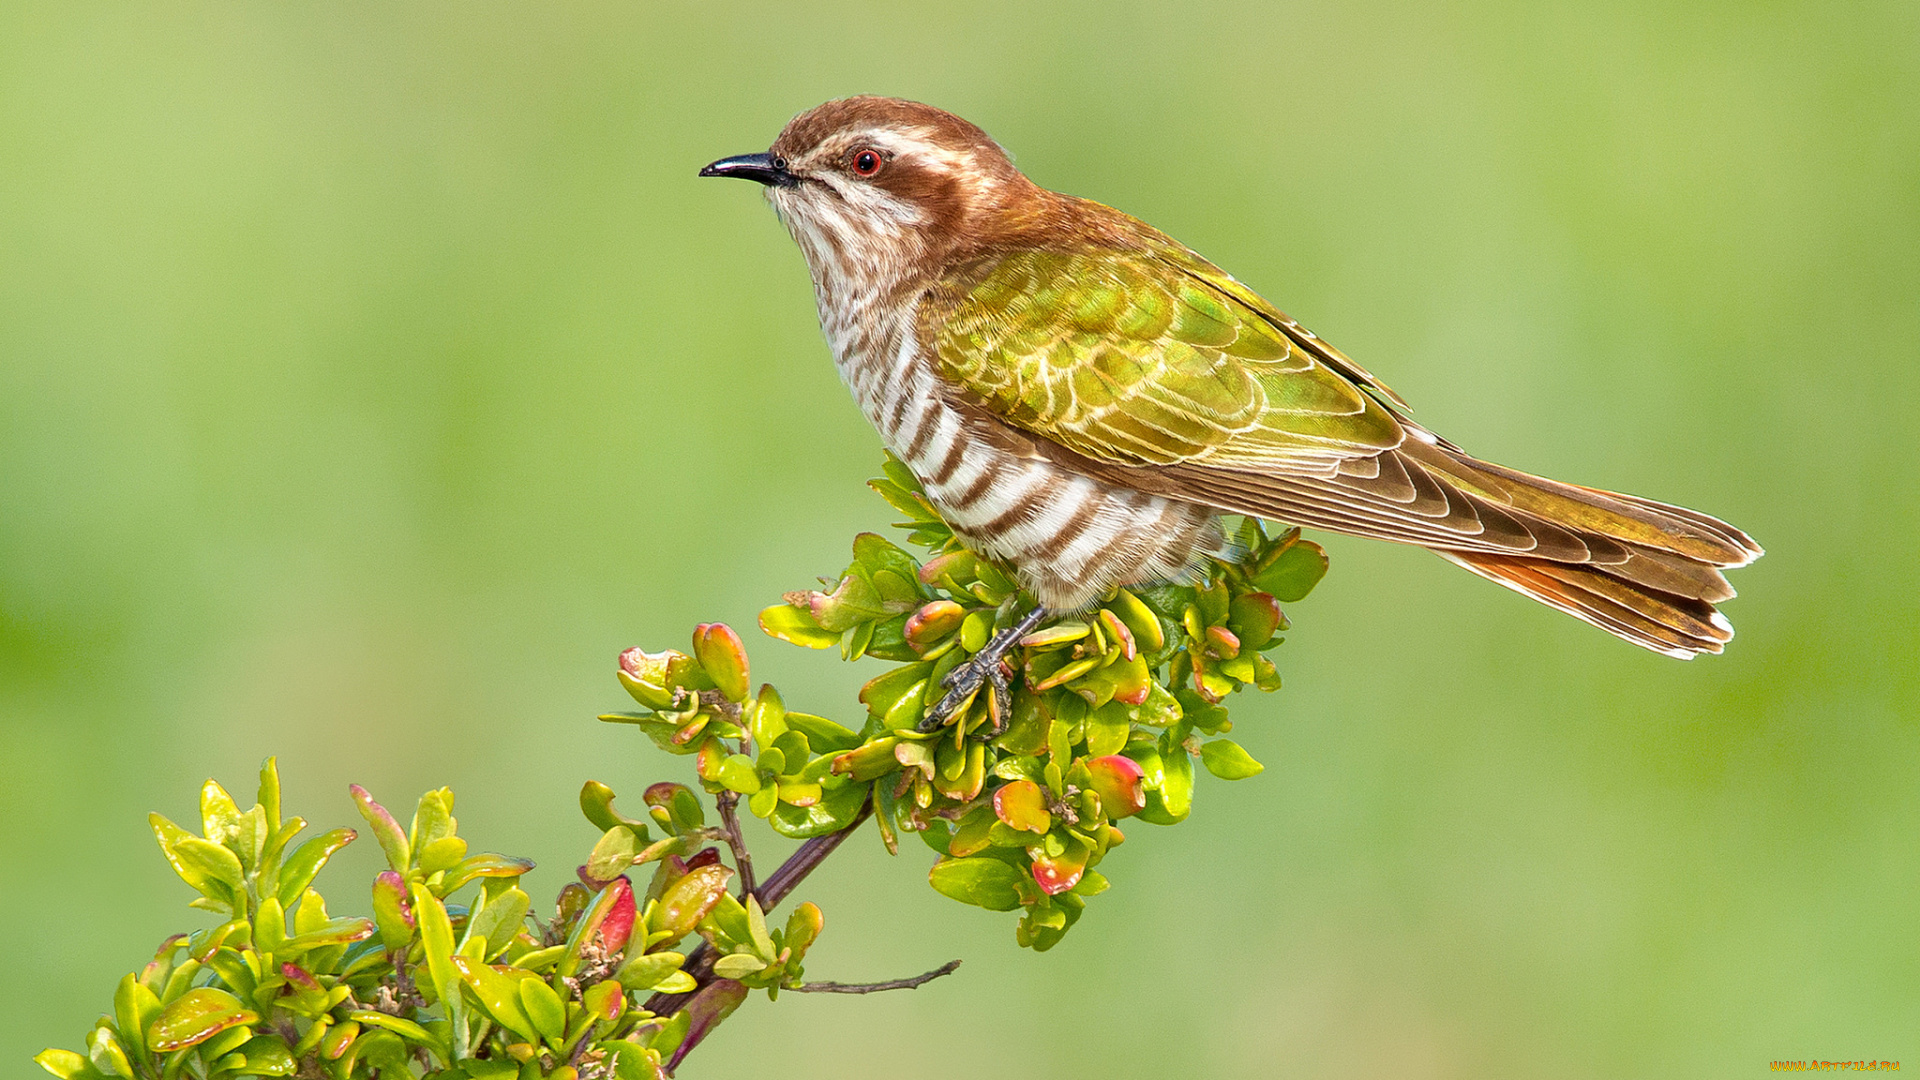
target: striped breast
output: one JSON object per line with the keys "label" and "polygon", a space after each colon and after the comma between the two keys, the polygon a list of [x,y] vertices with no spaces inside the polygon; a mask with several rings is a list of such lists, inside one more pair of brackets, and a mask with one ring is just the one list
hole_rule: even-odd
{"label": "striped breast", "polygon": [[980,425],[994,423],[957,409],[947,400],[932,361],[915,339],[912,312],[892,325],[863,333],[851,326],[824,325],[843,379],[892,452],[921,480],[928,497],[967,546],[1013,565],[1022,582],[1048,609],[1075,610],[1097,601],[1114,585],[1182,577],[1201,557],[1219,552],[1224,544],[1213,511],[1195,504],[1101,483],[1053,463],[1002,448]]}

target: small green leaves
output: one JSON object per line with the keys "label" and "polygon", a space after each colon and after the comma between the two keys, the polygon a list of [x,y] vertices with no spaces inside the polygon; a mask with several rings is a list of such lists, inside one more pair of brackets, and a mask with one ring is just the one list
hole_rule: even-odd
{"label": "small green leaves", "polygon": [[838,644],[841,636],[839,632],[826,630],[815,620],[810,608],[787,603],[764,608],[757,619],[761,629],[770,636],[798,645],[815,649],[826,649]]}
{"label": "small green leaves", "polygon": [[164,1053],[197,1045],[229,1029],[258,1022],[261,1017],[229,992],[212,987],[200,987],[186,992],[163,1009],[146,1032],[147,1045],[156,1053]]}
{"label": "small green leaves", "polygon": [[[200,836],[156,814],[151,827],[170,866],[224,922],[168,941],[115,991],[112,1013],[87,1032],[83,1053],[49,1049],[35,1060],[63,1080],[172,1080],[316,1074],[339,1080],[434,1075],[456,1080],[659,1080],[756,988],[774,994],[805,985],[802,964],[825,924],[818,907],[800,903],[776,929],[756,895],[729,893],[742,843],[735,816],[742,805],[787,838],[825,837],[872,815],[886,849],[915,832],[938,854],[928,881],[940,894],[993,911],[1020,911],[1015,940],[1038,951],[1055,946],[1109,883],[1104,860],[1125,841],[1120,821],[1175,825],[1192,811],[1195,757],[1215,777],[1243,780],[1262,768],[1233,740],[1226,700],[1243,689],[1277,690],[1281,677],[1268,655],[1289,625],[1280,605],[1301,599],[1325,571],[1325,554],[1290,531],[1270,539],[1253,520],[1233,528],[1234,563],[1214,562],[1187,583],[1121,588],[1076,617],[1039,623],[1003,656],[1011,694],[976,693],[932,733],[918,730],[951,675],[1033,607],[1008,567],[964,549],[905,468],[892,460],[874,487],[907,516],[909,540],[931,551],[924,563],[876,533],[858,536],[844,572],[761,613],[763,630],[797,644],[883,662],[861,691],[858,727],[790,709],[770,685],[751,695],[745,644],[723,623],[696,627],[690,651],[622,652],[617,678],[642,711],[605,714],[690,764],[699,784],[653,783],[639,818],[621,814],[607,785],[589,780],[578,797],[597,839],[550,913],[520,886],[531,862],[468,849],[447,788],[422,795],[408,829],[358,785],[352,799],[387,861],[371,885],[372,919],[332,916],[312,882],[355,832],[339,828],[293,845],[305,822],[283,818],[276,763],[262,764],[257,804],[244,810],[213,780],[200,789]],[[693,995],[686,1007],[656,1015],[641,1005],[643,994]],[[708,960],[688,971],[684,941],[695,934]],[[701,791],[719,802],[721,823],[710,826]]]}
{"label": "small green leaves", "polygon": [[462,1027],[462,1000],[459,993],[460,975],[452,963],[454,940],[450,918],[442,902],[422,885],[415,882],[411,887],[411,899],[431,986],[439,1001],[446,1006],[456,1032]]}
{"label": "small green leaves", "polygon": [[62,1049],[49,1048],[34,1056],[34,1061],[60,1080],[88,1080],[101,1074],[93,1070],[88,1059],[77,1053]]}
{"label": "small green leaves", "polygon": [[1205,744],[1201,749],[1201,760],[1208,771],[1219,778],[1227,780],[1238,780],[1258,775],[1265,768],[1234,741],[1223,739],[1215,739]]}
{"label": "small green leaves", "polygon": [[670,944],[681,939],[718,903],[732,874],[729,868],[717,865],[709,865],[690,870],[667,886],[660,896],[655,915],[648,924],[652,932],[665,934],[664,940]]}
{"label": "small green leaves", "polygon": [[690,668],[690,658],[672,649],[653,655],[635,647],[620,654],[618,674],[621,683],[638,703],[649,709],[663,710],[677,705],[682,674]]}
{"label": "small green leaves", "polygon": [[687,989],[693,989],[693,981],[680,972],[686,958],[678,952],[662,951],[631,957],[619,968],[615,976],[619,983],[630,990],[644,992],[682,992],[679,981],[670,982],[673,976],[681,975]]}
{"label": "small green leaves", "polygon": [[520,979],[518,985],[520,1004],[535,1030],[552,1044],[558,1042],[565,1033],[566,1021],[566,1007],[554,990],[545,983],[537,979]]}
{"label": "small green leaves", "polygon": [[585,876],[601,882],[611,881],[633,865],[641,844],[640,837],[630,828],[624,825],[615,825],[607,830],[593,849],[584,868]]}
{"label": "small green leaves", "polygon": [[357,838],[355,830],[339,828],[309,839],[286,861],[279,873],[279,885],[276,893],[283,907],[289,906],[304,893],[318,872],[334,854]]}
{"label": "small green leaves", "polygon": [[1298,530],[1276,541],[1272,549],[1259,555],[1252,581],[1259,590],[1271,594],[1280,602],[1291,603],[1304,599],[1325,574],[1329,564],[1324,549],[1317,544],[1298,539]]}
{"label": "small green leaves", "polygon": [[935,890],[953,899],[990,910],[1003,911],[1013,910],[1021,905],[1020,872],[1001,859],[984,856],[943,859],[934,865],[929,874],[929,880]]}
{"label": "small green leaves", "polygon": [[371,797],[365,788],[356,784],[350,786],[349,790],[356,805],[367,822],[387,859],[389,867],[396,872],[405,873],[412,863],[411,848],[406,835],[391,814]]}
{"label": "small green leaves", "polygon": [[373,905],[375,921],[383,946],[390,951],[401,950],[413,937],[415,924],[405,878],[399,873],[389,870],[377,875],[373,888]]}
{"label": "small green leaves", "polygon": [[748,661],[743,642],[731,628],[722,623],[701,624],[695,629],[693,642],[696,657],[716,688],[732,702],[743,702],[749,694]]}

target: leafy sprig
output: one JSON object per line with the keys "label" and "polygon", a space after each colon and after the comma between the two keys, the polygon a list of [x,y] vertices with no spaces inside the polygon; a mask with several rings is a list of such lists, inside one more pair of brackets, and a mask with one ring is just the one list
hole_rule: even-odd
{"label": "leafy sprig", "polygon": [[[918,731],[947,674],[1034,607],[1007,569],[966,549],[936,514],[910,473],[890,458],[873,487],[900,511],[917,556],[873,533],[859,535],[847,570],[760,613],[764,632],[795,644],[891,664],[862,688],[857,727],[788,708],[771,685],[752,692],[745,643],[724,623],[698,626],[689,652],[627,650],[617,677],[643,711],[605,714],[603,720],[635,725],[668,753],[687,757],[718,813],[715,826],[694,789],[666,781],[645,789],[643,816],[622,814],[609,787],[589,780],[578,799],[599,837],[544,919],[520,885],[532,862],[469,850],[444,787],[421,796],[408,828],[358,785],[350,793],[388,864],[370,885],[371,917],[332,917],[313,880],[357,832],[340,827],[290,847],[307,823],[282,816],[277,764],[263,764],[255,805],[245,811],[212,779],[201,790],[199,835],[155,813],[150,820],[164,857],[219,924],[165,940],[150,963],[126,976],[80,1052],[49,1048],[35,1059],[61,1080],[224,1080],[235,1077],[659,1080],[755,991],[862,993],[916,987],[954,970],[958,960],[921,976],[862,984],[805,981],[803,963],[825,925],[819,908],[801,903],[776,927],[767,915],[869,815],[889,852],[913,832],[937,853],[928,878],[941,894],[990,910],[1021,910],[1016,939],[1039,951],[1055,945],[1109,881],[1096,867],[1125,839],[1120,822],[1177,825],[1192,810],[1195,764],[1226,780],[1253,776],[1263,767],[1231,739],[1225,700],[1238,689],[1280,687],[1269,653],[1289,626],[1280,605],[1302,599],[1326,571],[1325,553],[1292,530],[1271,537],[1249,520],[1234,532],[1235,559],[1213,562],[1195,582],[1116,590],[1091,611],[1041,624],[1010,653],[1010,714],[998,717],[989,695],[965,702],[933,732]],[[805,844],[764,882],[756,882],[737,807]]]}

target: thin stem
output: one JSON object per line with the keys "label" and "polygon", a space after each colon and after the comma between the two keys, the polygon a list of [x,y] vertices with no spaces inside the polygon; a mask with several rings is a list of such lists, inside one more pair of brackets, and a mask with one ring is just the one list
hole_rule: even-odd
{"label": "thin stem", "polygon": [[785,988],[791,992],[862,994],[901,989],[914,989],[937,978],[951,974],[961,965],[961,961],[956,959],[934,970],[913,977],[873,983],[845,983],[830,981],[812,982]]}
{"label": "thin stem", "polygon": [[740,899],[744,901],[757,893],[752,862],[736,812],[739,795],[731,790],[723,790],[715,798],[727,842],[732,852],[741,885]]}
{"label": "thin stem", "polygon": [[[872,812],[872,803],[870,795],[860,811],[844,830],[808,839],[770,876],[756,893],[764,911],[771,911],[788,895],[828,856],[861,826]],[[702,987],[711,981],[713,964],[717,958],[709,944],[704,941],[689,954],[682,969]],[[655,993],[643,1007],[659,1016],[670,1016],[690,1000],[697,989],[683,994]]]}

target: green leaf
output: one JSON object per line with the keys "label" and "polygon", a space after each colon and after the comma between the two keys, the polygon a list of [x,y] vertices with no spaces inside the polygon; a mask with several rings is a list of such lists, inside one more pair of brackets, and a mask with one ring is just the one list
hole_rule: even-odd
{"label": "green leaf", "polygon": [[751,795],[760,791],[761,785],[753,759],[741,754],[732,754],[721,761],[718,773],[718,780],[720,784],[730,790],[743,795]]}
{"label": "green leaf", "polygon": [[1254,575],[1253,584],[1260,590],[1271,594],[1280,602],[1291,603],[1304,599],[1325,575],[1329,564],[1324,549],[1314,542],[1296,539],[1285,547],[1271,563]]}
{"label": "green leaf", "polygon": [[133,1066],[125,1050],[110,1027],[103,1022],[87,1035],[90,1062],[99,1072],[112,1076],[130,1078],[134,1077]]}
{"label": "green leaf", "polygon": [[738,953],[725,956],[716,961],[713,966],[714,973],[722,978],[733,979],[744,979],[766,968],[766,962],[752,955]]}
{"label": "green leaf", "polygon": [[671,951],[662,951],[632,957],[622,964],[614,976],[620,984],[632,991],[650,991],[658,989],[658,984],[680,971],[685,961],[684,954]]}
{"label": "green leaf", "polygon": [[451,923],[444,905],[422,883],[410,883],[410,897],[431,982],[452,1024],[453,1036],[449,1041],[456,1057],[464,1057],[465,1029],[465,1006],[458,989],[462,981],[457,969],[453,967],[454,941]]}
{"label": "green leaf", "polygon": [[414,919],[405,881],[401,874],[388,870],[377,875],[372,890],[372,901],[375,919],[383,946],[390,952],[404,950],[412,939],[414,931]]}
{"label": "green leaf", "polygon": [[1214,775],[1225,780],[1238,780],[1258,775],[1265,768],[1234,741],[1226,739],[1214,739],[1201,747],[1201,760],[1206,769]]}
{"label": "green leaf", "polygon": [[809,609],[783,603],[766,608],[759,615],[759,625],[764,632],[773,637],[798,645],[815,649],[825,649],[838,645],[841,632],[827,630],[820,626]]}
{"label": "green leaf", "polygon": [[530,907],[530,896],[516,886],[509,886],[506,890],[496,895],[476,914],[471,916],[465,936],[469,939],[483,938],[488,942],[483,959],[490,959],[498,955],[510,945],[523,925],[525,916]]}
{"label": "green leaf", "polygon": [[119,1029],[128,1044],[127,1049],[133,1057],[144,1059],[148,1054],[145,1039],[145,1031],[161,1010],[160,1000],[153,990],[140,982],[136,975],[128,974],[117,987],[114,997],[114,1016]]}
{"label": "green leaf", "polygon": [[1157,824],[1174,824],[1186,818],[1190,812],[1193,786],[1193,768],[1191,758],[1184,747],[1169,737],[1180,729],[1178,725],[1162,736],[1160,758],[1163,777],[1158,789],[1149,791],[1148,805],[1139,815],[1142,820]]}
{"label": "green leaf", "polygon": [[588,820],[604,832],[617,826],[625,826],[633,831],[643,844],[649,841],[647,822],[629,818],[619,813],[613,806],[614,792],[606,784],[590,780],[583,785],[579,799],[581,810]]}
{"label": "green leaf", "polygon": [[551,1042],[557,1042],[565,1034],[566,1020],[566,1007],[554,990],[545,983],[537,979],[522,979],[518,988],[521,1005],[537,1032]]}
{"label": "green leaf", "polygon": [[350,1010],[345,1015],[346,1019],[364,1025],[386,1029],[408,1040],[429,1046],[437,1046],[442,1042],[417,1023],[385,1013],[369,1010]]}
{"label": "green leaf", "polygon": [[263,761],[259,773],[259,783],[256,803],[262,808],[266,822],[271,830],[277,830],[282,822],[281,793],[281,786],[276,757],[270,756]]}
{"label": "green leaf", "polygon": [[786,710],[780,696],[770,684],[763,684],[754,703],[748,707],[749,732],[755,744],[764,749],[773,746],[788,730],[785,720]]}
{"label": "green leaf", "polygon": [[371,797],[364,787],[350,784],[350,792],[362,816],[366,819],[392,870],[404,875],[411,867],[411,850],[407,837],[391,814]]}
{"label": "green leaf", "polygon": [[146,1042],[153,1053],[166,1053],[200,1044],[229,1029],[258,1022],[260,1016],[229,992],[212,987],[200,987],[188,991],[162,1009],[146,1031]]}
{"label": "green leaf", "polygon": [[539,982],[538,978],[528,973],[516,978],[466,956],[456,954],[451,962],[487,1013],[498,1023],[529,1043],[538,1040],[537,1029],[523,1007],[520,989],[522,982]]}
{"label": "green leaf", "polygon": [[691,870],[668,886],[661,894],[649,928],[650,932],[668,932],[667,942],[676,941],[688,934],[706,916],[725,893],[733,870],[722,865],[711,864]]}
{"label": "green leaf", "polygon": [[299,934],[282,942],[275,950],[291,958],[312,950],[331,946],[349,944],[372,937],[377,930],[374,921],[359,917],[342,917],[331,919],[313,931]]}
{"label": "green leaf", "polygon": [[204,838],[218,844],[250,848],[251,844],[241,844],[245,830],[241,820],[243,816],[231,796],[214,780],[208,779],[203,786],[200,799]]}
{"label": "green leaf", "polygon": [[290,906],[304,893],[318,872],[333,855],[353,841],[358,836],[353,829],[339,828],[312,838],[301,845],[284,863],[280,872],[277,895],[283,907]]}
{"label": "green leaf", "polygon": [[442,896],[448,895],[477,878],[517,878],[534,869],[535,864],[530,860],[504,856],[493,853],[485,853],[468,857],[447,872],[435,891]]}
{"label": "green leaf", "polygon": [[997,911],[1012,910],[1020,905],[1021,873],[1001,859],[983,856],[974,857],[941,859],[930,871],[929,880],[935,890],[961,902]]}
{"label": "green leaf", "polygon": [[[194,867],[200,878],[223,884],[235,898],[245,896],[245,877],[239,858],[225,846],[195,836],[188,836],[174,844],[174,853],[179,860]],[[224,898],[208,892],[210,898],[219,900]]]}
{"label": "green leaf", "polygon": [[755,897],[748,896],[745,906],[747,920],[752,944],[757,954],[769,960],[777,956],[777,951],[767,929],[764,911]]}
{"label": "green leaf", "polygon": [[858,733],[832,720],[804,713],[788,712],[785,717],[788,728],[805,734],[814,753],[826,754],[849,750],[860,745],[862,741]]}
{"label": "green leaf", "polygon": [[418,847],[420,869],[427,874],[437,873],[455,867],[466,855],[468,842],[457,836],[445,836]]}
{"label": "green leaf", "polygon": [[649,786],[643,796],[656,821],[677,835],[683,835],[704,825],[704,809],[699,799],[685,785],[669,782],[659,782]]}
{"label": "green leaf", "polygon": [[245,1062],[232,1071],[237,1075],[274,1076],[290,1076],[297,1070],[297,1064],[286,1042],[277,1035],[261,1034],[250,1039],[234,1052]]}
{"label": "green leaf", "polygon": [[854,783],[848,783],[838,788],[824,791],[821,798],[810,806],[800,807],[784,802],[779,804],[768,819],[775,831],[788,838],[803,839],[840,831],[852,824],[864,804],[870,785]]}
{"label": "green leaf", "polygon": [[812,592],[808,595],[811,614],[819,626],[827,631],[840,632],[887,617],[890,612],[879,592],[870,579],[870,572],[857,563],[850,567],[831,593]]}
{"label": "green leaf", "polygon": [[606,831],[595,845],[586,863],[586,874],[598,882],[610,881],[632,866],[634,858],[640,846],[640,838],[626,825],[615,825]]}
{"label": "green leaf", "polygon": [[102,1076],[85,1057],[72,1051],[55,1048],[48,1048],[34,1056],[33,1060],[47,1071],[62,1080],[94,1080]]}
{"label": "green leaf", "polygon": [[757,817],[768,818],[779,806],[777,787],[772,786],[765,786],[751,796],[748,803],[750,812]]}
{"label": "green leaf", "polygon": [[418,803],[408,838],[412,851],[419,852],[434,842],[456,835],[457,822],[452,813],[455,797],[451,789],[443,787],[423,793]]}

